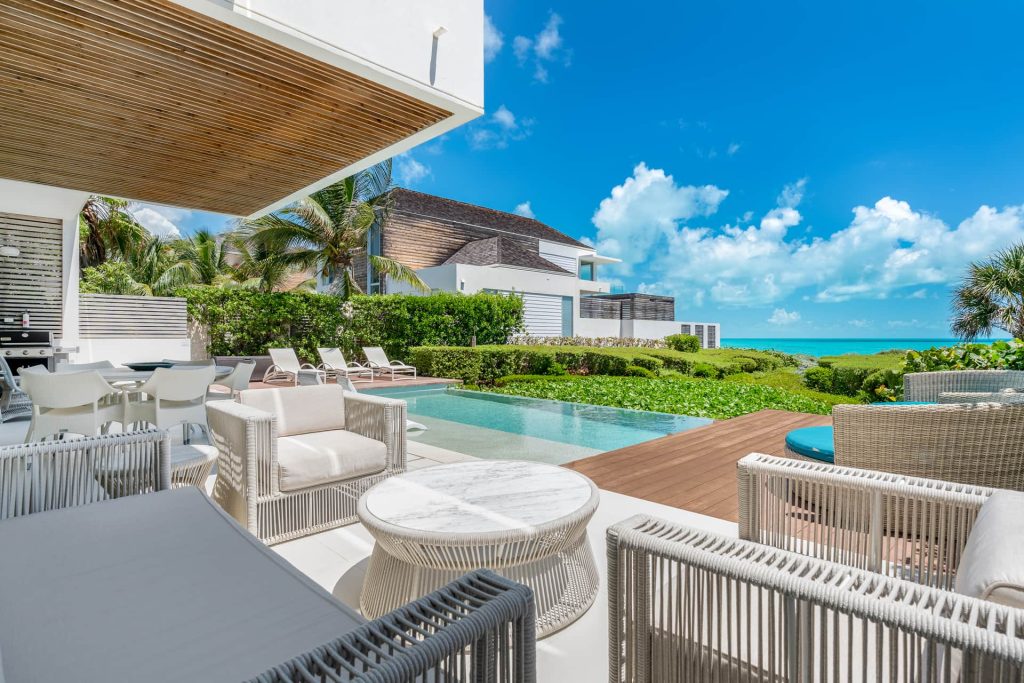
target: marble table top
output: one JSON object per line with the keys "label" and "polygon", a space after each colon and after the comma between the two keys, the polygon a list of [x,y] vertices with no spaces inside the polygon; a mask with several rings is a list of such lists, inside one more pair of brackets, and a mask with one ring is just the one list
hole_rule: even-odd
{"label": "marble table top", "polygon": [[465,534],[491,533],[517,530],[527,532],[538,526],[552,523],[588,508],[591,514],[597,508],[598,490],[589,479],[569,469],[541,463],[497,460],[466,462],[425,468],[389,478],[373,487],[360,499],[359,516],[370,527],[379,522],[414,532]]}

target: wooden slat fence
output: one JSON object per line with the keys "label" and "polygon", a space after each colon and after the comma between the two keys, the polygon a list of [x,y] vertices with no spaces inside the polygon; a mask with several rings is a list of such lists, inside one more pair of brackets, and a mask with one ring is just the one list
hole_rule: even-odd
{"label": "wooden slat fence", "polygon": [[5,213],[0,213],[0,245],[16,247],[21,251],[18,257],[0,257],[0,319],[13,317],[18,325],[22,311],[30,312],[32,327],[49,330],[59,335],[62,329],[63,297],[62,242],[62,222],[58,220]]}
{"label": "wooden slat fence", "polygon": [[82,294],[80,300],[80,333],[82,338],[186,338],[188,334],[186,301],[182,298],[114,295],[102,294]]}

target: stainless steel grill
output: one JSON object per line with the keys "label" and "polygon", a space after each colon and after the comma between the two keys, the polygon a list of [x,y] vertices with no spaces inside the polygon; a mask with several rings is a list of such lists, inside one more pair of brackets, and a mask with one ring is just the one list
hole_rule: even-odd
{"label": "stainless steel grill", "polygon": [[12,370],[16,371],[20,367],[32,365],[45,365],[48,369],[53,370],[54,342],[52,331],[37,329],[0,329],[0,354],[6,359]]}

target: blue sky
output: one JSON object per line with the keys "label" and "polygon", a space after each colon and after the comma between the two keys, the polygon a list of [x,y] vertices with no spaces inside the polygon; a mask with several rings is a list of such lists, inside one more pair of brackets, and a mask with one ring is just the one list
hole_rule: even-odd
{"label": "blue sky", "polygon": [[[675,295],[680,317],[722,322],[724,337],[947,337],[949,292],[968,262],[1024,238],[1024,54],[1018,44],[1024,9],[1022,3],[777,3],[743,2],[689,3],[534,2],[487,0],[486,116],[396,160],[398,179],[405,186],[503,210],[526,212],[575,237],[594,241],[600,252],[624,258],[623,266],[601,273],[630,289]],[[225,217],[144,206],[147,220],[164,229],[223,228]]]}

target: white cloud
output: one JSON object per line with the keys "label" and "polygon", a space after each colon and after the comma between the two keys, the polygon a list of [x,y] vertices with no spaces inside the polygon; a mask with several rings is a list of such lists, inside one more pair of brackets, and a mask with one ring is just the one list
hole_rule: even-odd
{"label": "white cloud", "polygon": [[634,168],[632,176],[611,190],[610,196],[602,200],[592,219],[598,230],[597,239],[599,252],[624,260],[618,267],[623,274],[630,274],[633,265],[647,261],[655,244],[670,240],[678,234],[678,224],[693,217],[713,214],[729,193],[713,185],[696,186],[688,185],[678,186],[673,177],[661,169],[650,169],[643,161]]}
{"label": "white cloud", "polygon": [[504,44],[504,37],[494,24],[492,19],[489,15],[485,14],[484,19],[484,58],[485,62],[492,62],[500,52]]}
{"label": "white cloud", "polygon": [[506,148],[510,142],[524,139],[530,135],[534,122],[532,118],[520,119],[502,103],[491,115],[482,121],[471,126],[468,130],[468,134],[471,147],[478,150],[497,148],[502,149]]}
{"label": "white cloud", "polygon": [[727,149],[727,153],[730,157],[734,155],[741,149],[741,144],[733,142],[728,145]]}
{"label": "white cloud", "polygon": [[891,328],[897,329],[908,328],[919,328],[926,325],[917,319],[913,319],[911,320],[891,320],[886,323]]}
{"label": "white cloud", "polygon": [[432,175],[430,167],[413,158],[408,152],[398,155],[395,159],[395,177],[398,183],[410,187]]}
{"label": "white cloud", "polygon": [[181,237],[181,231],[175,221],[182,221],[190,215],[191,211],[179,208],[150,205],[144,205],[134,209],[132,213],[138,222],[153,235],[165,239],[176,239]]}
{"label": "white cloud", "polygon": [[916,290],[907,295],[907,298],[912,299],[924,299],[928,297],[928,292],[926,288],[922,288],[917,290]]}
{"label": "white cloud", "polygon": [[797,322],[801,319],[800,313],[796,311],[788,311],[783,308],[776,308],[768,319],[767,322],[774,325],[783,326],[791,325]]}
{"label": "white cloud", "polygon": [[517,204],[513,212],[518,215],[528,218],[536,218],[531,206],[530,200]]}
{"label": "white cloud", "polygon": [[534,80],[547,84],[549,75],[548,66],[555,63],[560,63],[567,67],[571,61],[571,51],[565,48],[563,38],[560,31],[563,20],[558,14],[552,12],[543,28],[533,38],[517,35],[513,40],[513,51],[520,66],[524,66],[532,60],[534,71]]}
{"label": "white cloud", "polygon": [[517,124],[515,116],[503,103],[492,115],[492,119],[502,128],[506,130],[513,130],[517,128]]}
{"label": "white cloud", "polygon": [[961,277],[967,264],[1024,239],[1024,205],[998,209],[984,205],[954,228],[931,214],[912,209],[908,203],[885,196],[870,206],[855,206],[851,223],[826,236],[807,239],[805,230],[794,230],[803,220],[797,208],[803,200],[808,182],[804,179],[783,188],[775,207],[766,212],[759,224],[709,226],[696,224],[699,217],[713,214],[728,192],[714,186],[677,186],[664,171],[640,165],[626,182],[613,188],[594,214],[600,252],[624,259],[622,266],[609,266],[610,271],[662,282],[674,293],[706,288],[715,303],[750,307],[774,304],[799,291],[806,300],[824,303],[863,299],[882,299],[930,285],[954,283]]}
{"label": "white cloud", "polygon": [[853,319],[846,322],[848,326],[861,329],[869,327],[871,325],[871,321],[864,319]]}

